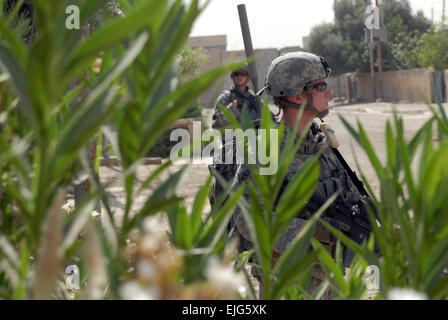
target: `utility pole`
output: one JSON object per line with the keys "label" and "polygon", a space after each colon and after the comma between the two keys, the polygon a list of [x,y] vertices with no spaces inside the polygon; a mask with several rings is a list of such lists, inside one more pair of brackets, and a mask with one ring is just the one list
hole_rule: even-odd
{"label": "utility pole", "polygon": [[442,28],[444,27],[445,13],[445,0],[443,0],[442,15]]}
{"label": "utility pole", "polygon": [[375,42],[371,41],[373,42],[369,42],[369,49],[370,67],[371,85],[372,95],[373,99],[376,99],[376,83],[375,78],[374,59],[374,54]]}
{"label": "utility pole", "polygon": [[[381,100],[382,100],[383,96],[382,83],[382,69],[381,50],[381,42],[379,38],[376,43],[377,47],[378,67],[378,85],[379,83],[378,90],[378,99]],[[378,0],[375,0],[376,6],[377,7],[379,8]],[[381,21],[382,19],[384,17],[381,17]]]}

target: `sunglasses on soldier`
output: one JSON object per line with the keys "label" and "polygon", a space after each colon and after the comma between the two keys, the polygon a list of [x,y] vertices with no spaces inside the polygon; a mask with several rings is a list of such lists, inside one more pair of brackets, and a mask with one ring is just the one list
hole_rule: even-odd
{"label": "sunglasses on soldier", "polygon": [[327,89],[328,85],[328,83],[326,82],[319,82],[317,83],[305,86],[304,90],[307,90],[308,87],[311,87],[312,89],[316,88],[319,92],[323,92]]}
{"label": "sunglasses on soldier", "polygon": [[243,71],[237,71],[233,72],[231,76],[233,77],[242,76],[248,76],[248,73]]}

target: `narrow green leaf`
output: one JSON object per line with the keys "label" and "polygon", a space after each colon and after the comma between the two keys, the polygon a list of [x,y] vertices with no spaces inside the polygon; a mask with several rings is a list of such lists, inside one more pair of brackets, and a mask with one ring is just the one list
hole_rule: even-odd
{"label": "narrow green leaf", "polygon": [[201,228],[198,232],[199,236],[198,247],[203,247],[210,246],[216,243],[226,229],[230,218],[234,211],[236,204],[239,200],[244,190],[242,185],[232,192],[231,196],[226,200],[223,206],[219,208],[218,212],[214,215],[211,223],[207,223],[204,227],[202,232]]}
{"label": "narrow green leaf", "polygon": [[176,236],[178,245],[187,250],[193,249],[192,248],[192,242],[191,225],[191,221],[189,216],[185,207],[182,206],[179,208],[175,235]]}
{"label": "narrow green leaf", "polygon": [[[277,283],[274,287],[273,296],[279,296],[291,282],[295,281],[300,273],[296,265],[306,254],[310,246],[310,241],[315,224],[321,216],[338,195],[339,194],[335,194],[328,199],[316,213],[307,221],[296,236],[293,242],[282,255],[274,268],[274,272],[277,277]],[[308,266],[303,265],[303,269]]]}
{"label": "narrow green leaf", "polygon": [[335,262],[328,252],[325,249],[319,241],[313,239],[312,242],[313,246],[317,249],[319,253],[319,257],[321,264],[326,266],[330,270],[338,285],[344,295],[348,295],[349,291],[349,288],[344,277],[344,273]]}
{"label": "narrow green leaf", "polygon": [[86,62],[96,57],[100,52],[121,41],[127,37],[140,30],[151,23],[155,24],[163,18],[162,10],[166,6],[167,0],[160,1],[145,1],[138,5],[124,17],[116,20],[111,20],[103,27],[94,33],[79,46],[73,50],[71,55],[67,57],[66,62],[62,64],[63,73],[61,76],[61,84],[64,88],[67,83],[73,79],[78,72],[82,70]]}
{"label": "narrow green leaf", "polygon": [[290,268],[286,270],[282,273],[281,277],[278,278],[276,283],[272,292],[272,299],[280,299],[284,293],[288,286],[297,281],[299,275],[304,273],[310,266],[315,260],[317,256],[317,250],[309,252],[299,260],[295,261]]}
{"label": "narrow green leaf", "polygon": [[193,238],[196,239],[197,233],[199,230],[200,225],[202,221],[202,217],[205,204],[208,199],[208,195],[210,191],[212,180],[211,175],[207,180],[205,184],[201,187],[195,197],[192,209],[191,216],[191,225]]}
{"label": "narrow green leaf", "polygon": [[0,39],[0,64],[5,72],[9,75],[9,79],[12,83],[20,99],[22,105],[24,109],[25,116],[29,118],[30,122],[33,127],[37,135],[42,131],[41,128],[42,124],[37,116],[36,111],[32,104],[32,100],[30,96],[29,88],[27,86],[27,82],[25,78],[25,73],[18,59],[14,55],[8,47]]}
{"label": "narrow green leaf", "polygon": [[13,51],[14,55],[18,60],[19,61],[23,61],[26,57],[26,50],[24,45],[22,41],[13,31],[7,24],[3,19],[0,19],[0,33],[3,39],[8,43],[10,47]]}
{"label": "narrow green leaf", "polygon": [[320,223],[338,238],[345,245],[350,249],[360,256],[364,257],[370,265],[378,265],[378,261],[374,253],[366,249],[364,249],[358,244],[340,231],[332,226],[324,220],[320,220]]}
{"label": "narrow green leaf", "polygon": [[168,160],[161,165],[157,167],[157,169],[152,172],[145,180],[141,185],[138,190],[136,194],[137,194],[137,196],[141,194],[141,192],[147,188],[153,180],[160,176],[161,172],[162,173],[172,165],[172,164],[171,160]]}
{"label": "narrow green leaf", "polygon": [[148,116],[149,121],[145,123],[143,136],[147,139],[141,149],[143,153],[150,149],[156,141],[159,136],[172,124],[172,122],[182,116],[185,112],[197,98],[200,94],[212,86],[214,80],[227,73],[232,67],[241,65],[241,63],[227,65],[218,67],[203,74],[189,80],[175,91],[163,99],[161,103],[152,109]]}
{"label": "narrow green leaf", "polygon": [[315,187],[319,174],[320,167],[318,161],[320,154],[310,157],[301,167],[288,184],[279,201],[276,212],[277,213],[274,226],[274,234],[277,238],[287,226],[290,220],[295,216],[297,216],[300,211],[305,205],[315,190]]}

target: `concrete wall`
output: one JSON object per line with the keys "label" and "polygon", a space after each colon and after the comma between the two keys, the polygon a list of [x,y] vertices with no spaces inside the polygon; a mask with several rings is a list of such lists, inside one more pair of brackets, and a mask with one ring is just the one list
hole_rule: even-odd
{"label": "concrete wall", "polygon": [[[433,102],[437,102],[440,98],[441,103],[446,101],[446,90],[445,85],[446,87],[445,76],[444,71],[440,71],[436,70],[432,72],[432,76],[434,81],[435,89],[436,92],[433,92]],[[434,90],[433,86],[432,89]]]}
{"label": "concrete wall", "polygon": [[[221,64],[225,64],[227,63],[234,62],[242,60],[246,58],[245,53],[245,51],[241,50],[239,51],[227,51],[222,53],[221,58]],[[221,90],[222,90],[230,88],[233,84],[233,82],[229,75],[225,77],[224,81],[221,85],[220,91]]]}
{"label": "concrete wall", "polygon": [[187,44],[188,46],[193,48],[200,47],[206,48],[217,47],[222,47],[226,48],[227,42],[227,36],[225,35],[215,35],[213,36],[204,36],[190,37],[188,40]]}
{"label": "concrete wall", "polygon": [[[223,64],[246,59],[245,50],[235,51],[226,51],[227,39],[225,35],[218,35],[216,36],[211,36],[191,37],[188,42],[187,45],[193,48],[202,47],[204,53],[210,56],[210,58],[208,62],[201,67],[201,72],[209,70]],[[254,50],[256,58],[257,78],[257,83],[260,90],[264,85],[264,80],[267,69],[273,59],[286,52],[298,51],[302,48],[295,46],[297,47],[286,47],[279,50],[274,48],[262,49],[258,49]],[[216,82],[213,87],[206,92],[201,97],[201,103],[206,107],[211,108],[213,107],[218,96],[223,90],[230,88],[234,84],[229,75],[224,76]],[[251,89],[254,89],[251,83],[250,85]]]}
{"label": "concrete wall", "polygon": [[341,100],[345,100],[346,98],[346,84],[345,75],[339,75],[341,76],[333,77],[329,77],[327,80],[329,86],[334,93],[333,98],[334,99]]}
{"label": "concrete wall", "polygon": [[446,98],[445,102],[448,102],[448,70],[447,68],[444,72],[445,86],[445,98]]}
{"label": "concrete wall", "polygon": [[[188,41],[187,45],[192,48],[202,47],[203,53],[209,55],[209,59],[200,69],[200,73],[214,68],[222,64],[222,55],[226,52],[227,42],[227,35],[217,35],[215,36],[208,36],[190,37]],[[223,79],[221,79],[218,81],[207,91],[201,96],[201,104],[207,107],[211,107],[219,94],[222,88],[222,83]]]}
{"label": "concrete wall", "polygon": [[[422,94],[428,98],[432,97],[431,83],[432,71],[425,69],[413,69],[411,70],[404,70],[383,72],[382,79],[382,97],[384,101],[397,101],[404,100],[412,102],[419,102],[424,101]],[[364,73],[362,74],[357,74],[358,99],[367,100],[373,100],[370,73]],[[379,93],[378,78],[377,80],[376,87],[377,93],[377,97],[379,97],[378,91]]]}
{"label": "concrete wall", "polygon": [[279,55],[281,55],[285,53],[292,52],[303,51],[307,51],[305,50],[299,46],[292,46],[290,47],[285,47],[278,50],[279,51]]}
{"label": "concrete wall", "polygon": [[370,73],[363,73],[361,74],[357,74],[356,76],[358,87],[358,94],[357,98],[363,100],[370,100],[374,99],[372,92],[371,80],[371,76]]}
{"label": "concrete wall", "polygon": [[[431,86],[431,79],[433,78],[440,93],[446,100],[448,93],[448,70],[441,72],[434,71],[427,69],[415,69],[411,70],[404,70],[383,72],[382,79],[382,100],[387,101],[395,101],[405,100],[411,102],[420,102],[424,100],[422,94],[434,101],[434,95]],[[370,73],[350,73],[328,79],[330,87],[334,92],[334,98],[338,100],[348,100],[353,101],[374,99]],[[210,56],[209,61],[200,68],[202,72],[233,61],[242,60],[246,58],[244,50],[238,51],[226,51],[227,39],[226,35],[193,37],[188,40],[188,45],[193,48],[202,47],[205,54]],[[287,47],[279,50],[271,48],[255,50],[258,88],[263,88],[265,74],[269,65],[273,59],[285,52],[300,51],[301,47]],[[218,80],[213,87],[201,96],[201,103],[208,108],[212,108],[219,94],[225,89],[230,88],[233,84],[229,74]],[[378,78],[376,84],[377,97],[379,97]]]}
{"label": "concrete wall", "polygon": [[[279,55],[278,49],[258,49],[254,51],[256,59],[257,79],[258,88],[261,89],[264,85],[265,73],[271,61]],[[222,65],[230,62],[242,60],[246,59],[245,50],[239,51],[227,51],[222,54]],[[230,77],[226,77],[223,87],[223,89],[231,87],[233,85],[233,81]],[[251,89],[254,89],[251,83],[250,85]]]}

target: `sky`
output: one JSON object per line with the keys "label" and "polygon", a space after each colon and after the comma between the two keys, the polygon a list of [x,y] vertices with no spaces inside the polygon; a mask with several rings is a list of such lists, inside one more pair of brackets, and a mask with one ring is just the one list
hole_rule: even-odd
{"label": "sky", "polygon": [[[237,4],[245,4],[253,43],[254,49],[269,48],[281,48],[287,46],[302,46],[302,37],[307,36],[314,25],[335,20],[332,8],[333,0],[211,0],[208,6],[195,23],[191,36],[221,35],[227,34],[227,50],[243,50],[244,48],[237,8]],[[434,8],[434,21],[441,21],[443,0],[409,0],[414,14],[421,9],[427,18],[431,19],[431,8]],[[445,8],[445,15],[448,16],[448,8]],[[445,6],[448,7],[448,0]]]}

